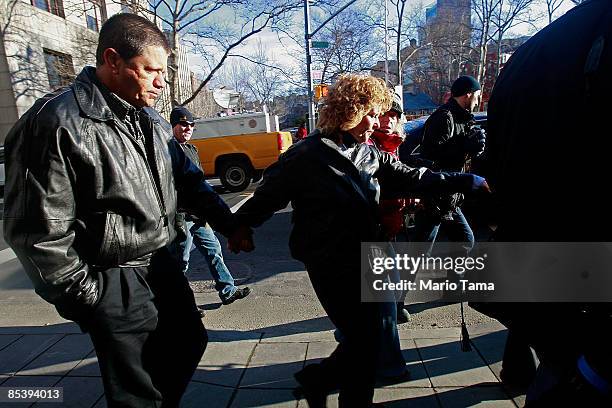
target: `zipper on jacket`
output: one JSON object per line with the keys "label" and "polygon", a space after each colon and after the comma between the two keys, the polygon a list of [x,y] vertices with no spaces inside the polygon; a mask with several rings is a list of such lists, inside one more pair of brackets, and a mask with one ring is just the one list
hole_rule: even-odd
{"label": "zipper on jacket", "polygon": [[[163,222],[164,227],[168,226],[168,218],[166,212],[166,208],[162,198],[159,189],[162,187],[158,187],[157,182],[156,182],[149,162],[146,150],[146,136],[142,135],[144,143],[144,149],[136,138],[129,132],[125,132],[129,138],[133,143],[136,147],[140,154],[144,159],[149,176],[154,188],[153,188],[158,204],[161,214],[157,227],[159,227],[159,222]],[[117,124],[116,118],[112,120]]]}

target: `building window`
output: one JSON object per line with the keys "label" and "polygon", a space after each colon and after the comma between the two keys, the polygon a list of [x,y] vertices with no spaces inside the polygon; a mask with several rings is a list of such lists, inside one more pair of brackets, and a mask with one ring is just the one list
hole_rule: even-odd
{"label": "building window", "polygon": [[60,17],[65,18],[64,9],[62,0],[32,0],[32,5],[40,9],[47,11]]}
{"label": "building window", "polygon": [[70,84],[73,80],[75,76],[74,65],[73,67],[72,57],[69,55],[45,49],[43,49],[48,76],[50,89],[53,90]]}
{"label": "building window", "polygon": [[85,0],[84,7],[85,5],[85,13],[87,28],[88,28],[94,31],[99,31],[100,26],[106,19],[106,10],[102,5],[101,1],[97,0]]}

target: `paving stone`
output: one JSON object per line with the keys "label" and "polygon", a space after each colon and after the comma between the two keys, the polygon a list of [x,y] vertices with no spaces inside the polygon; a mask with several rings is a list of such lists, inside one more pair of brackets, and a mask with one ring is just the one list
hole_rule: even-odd
{"label": "paving stone", "polygon": [[[192,381],[189,385],[181,401],[180,408],[200,408],[204,407],[209,408],[226,408],[235,389],[228,387],[222,387],[213,385],[194,382]],[[101,407],[94,407],[97,408],[103,408]]]}
{"label": "paving stone", "polygon": [[92,350],[85,358],[79,362],[77,366],[68,373],[68,376],[95,377],[100,377],[101,375],[96,353]]}
{"label": "paving stone", "polygon": [[14,334],[10,335],[0,335],[0,350],[1,350],[9,345],[21,337],[22,336],[17,334]]}
{"label": "paving stone", "polygon": [[205,352],[192,379],[194,381],[202,382],[233,387],[237,387],[243,373],[257,343],[250,341],[236,341],[227,343],[209,343]]}
{"label": "paving stone", "polygon": [[[337,392],[333,394],[332,394],[327,397],[327,402],[326,407],[329,408],[338,408],[338,394]],[[305,399],[300,399],[298,403],[297,408],[310,408],[308,404]]]}
{"label": "paving stone", "polygon": [[410,379],[396,384],[388,385],[388,387],[393,388],[418,387],[422,388],[433,387],[427,375],[427,373],[418,353],[415,345],[414,340],[401,340],[400,344],[407,369],[410,371]]}
{"label": "paving stone", "polygon": [[[473,337],[472,342],[488,364],[490,368],[499,380],[502,366],[503,356],[507,334],[506,330]],[[508,395],[512,397],[518,406],[524,406],[525,402],[525,389],[517,389],[513,387],[509,387],[504,385],[504,389]]]}
{"label": "paving stone", "polygon": [[283,335],[277,335],[274,331],[270,332],[266,331],[261,341],[261,342],[266,343],[291,342],[324,342],[335,341],[334,334],[334,330],[327,330],[323,331],[309,332],[302,333]]}
{"label": "paving stone", "polygon": [[446,339],[416,339],[415,341],[424,364],[431,381],[434,387],[453,386],[469,386],[484,383],[498,383],[497,379],[487,365],[474,349],[469,352],[461,352],[459,341],[452,341],[450,342]]}
{"label": "paving stone", "polygon": [[443,408],[464,408],[468,407],[481,408],[515,408],[514,403],[508,397],[501,386],[489,386],[485,387],[471,386],[473,387],[453,388],[436,388],[437,395]]}
{"label": "paving stone", "polygon": [[107,408],[107,404],[106,399],[103,395],[92,408]]}
{"label": "paving stone", "polygon": [[338,344],[336,341],[329,341],[327,342],[314,342],[308,343],[308,346],[305,364],[319,363],[323,359],[329,356],[336,348]]}
{"label": "paving stone", "polygon": [[36,326],[8,326],[0,327],[0,335],[4,335],[17,334],[21,335],[28,334],[81,334],[82,332],[76,323],[64,320],[58,317],[58,319],[62,321],[61,323]]}
{"label": "paving stone", "polygon": [[252,341],[256,343],[260,341],[263,332],[257,331],[245,331],[247,332],[240,331],[220,330],[208,329],[209,343],[222,342],[220,343],[239,341]]}
{"label": "paving stone", "polygon": [[88,408],[93,406],[100,398],[104,392],[102,382],[100,378],[84,377],[65,377],[55,386],[63,388],[63,394],[64,400],[60,403],[39,402],[33,405],[34,408]]}
{"label": "paving stone", "polygon": [[230,407],[235,408],[259,407],[274,408],[295,408],[298,403],[291,390],[274,390],[252,389],[239,389],[235,398]]}
{"label": "paving stone", "polygon": [[41,355],[31,362],[17,373],[21,375],[64,375],[77,366],[83,358],[85,358],[93,349],[90,336],[82,334],[72,334],[64,337]]}
{"label": "paving stone", "polygon": [[[388,388],[376,388],[374,398],[374,403],[384,403],[386,407],[395,408],[441,408],[436,398],[435,391],[431,388]],[[327,396],[327,408],[338,408],[338,392]],[[298,408],[309,408],[307,402],[303,399],[299,401]]]}
{"label": "paving stone", "polygon": [[460,329],[455,327],[445,328],[419,329],[410,329],[409,327],[406,329],[401,328],[398,331],[400,340],[409,339],[449,338],[459,339],[460,334]]}
{"label": "paving stone", "polygon": [[500,331],[498,332],[490,333],[471,337],[472,343],[473,344],[499,380],[499,377],[507,335],[507,331]]}
{"label": "paving stone", "polygon": [[241,387],[272,388],[295,388],[297,384],[292,375],[302,368],[306,353],[306,343],[277,343],[271,344],[259,343],[256,348],[250,363],[240,384]]}
{"label": "paving stone", "polygon": [[25,366],[54,344],[58,342],[64,335],[27,335],[23,336],[0,351],[0,374],[13,374]]}
{"label": "paving stone", "polygon": [[440,406],[436,397],[435,392],[432,388],[379,388],[375,390],[374,401],[376,403],[384,403],[386,407],[393,408],[407,407],[412,408],[439,408]]}

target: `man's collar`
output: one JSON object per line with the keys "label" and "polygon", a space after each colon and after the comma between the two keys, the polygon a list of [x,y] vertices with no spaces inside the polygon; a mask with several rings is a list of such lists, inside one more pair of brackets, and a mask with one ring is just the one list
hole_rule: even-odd
{"label": "man's collar", "polygon": [[96,69],[93,67],[85,67],[77,77],[72,87],[73,87],[79,106],[85,115],[92,118],[100,120],[109,120],[116,117],[122,121],[132,111],[139,111],[137,109],[109,90],[96,76]]}
{"label": "man's collar", "polygon": [[110,90],[107,86],[102,83],[96,75],[93,76],[93,81],[100,91],[104,98],[107,102],[111,110],[117,117],[119,119],[123,121],[130,114],[139,110],[130,104],[115,93]]}
{"label": "man's collar", "polygon": [[473,118],[473,114],[468,110],[460,106],[458,102],[452,97],[451,98],[448,103],[448,104],[450,108],[451,112],[458,116],[459,119],[463,121],[468,121],[472,119]]}

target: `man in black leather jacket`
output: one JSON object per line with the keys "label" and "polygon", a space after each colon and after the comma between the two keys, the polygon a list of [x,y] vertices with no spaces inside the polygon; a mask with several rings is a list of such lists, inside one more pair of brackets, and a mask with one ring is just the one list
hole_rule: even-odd
{"label": "man in black leather jacket", "polygon": [[109,19],[101,28],[97,54],[97,68],[85,67],[71,86],[41,98],[17,123],[7,137],[5,146],[7,174],[4,228],[6,241],[13,248],[39,295],[54,305],[63,317],[75,321],[90,334],[96,350],[109,406],[177,406],[206,346],[207,335],[196,308],[192,292],[177,263],[165,247],[177,237],[174,224],[178,198],[182,206],[205,217],[219,231],[229,236],[239,230],[228,207],[204,180],[202,172],[187,158],[172,136],[171,129],[151,107],[162,90],[169,48],[166,38],[153,23],[135,14],[119,14]]}
{"label": "man in black leather jacket", "polygon": [[[466,171],[466,163],[468,159],[478,156],[483,153],[485,146],[485,135],[483,130],[474,127],[472,111],[478,103],[480,94],[480,84],[473,78],[469,76],[461,76],[452,84],[451,91],[452,95],[448,102],[437,109],[425,122],[422,144],[422,158],[433,162],[432,168],[437,171],[452,171],[457,172]],[[460,207],[462,199],[462,194],[451,194],[453,195],[425,196],[425,209],[417,214],[416,220],[414,241],[430,242],[434,243],[440,227],[444,227],[451,241],[463,243],[468,251],[474,245],[474,234]]]}
{"label": "man in black leather jacket", "polygon": [[[364,143],[378,124],[378,115],[390,107],[391,95],[382,82],[370,77],[347,75],[340,78],[330,91],[321,112],[317,130],[282,154],[277,162],[266,169],[261,183],[252,197],[237,212],[240,222],[250,226],[259,226],[279,210],[291,203],[293,208],[293,228],[289,241],[292,256],[304,263],[313,287],[326,313],[345,338],[332,355],[319,364],[310,365],[296,375],[311,408],[324,407],[326,394],[336,386],[340,387],[340,407],[358,408],[371,406],[382,319],[380,304],[360,301],[360,243],[380,240],[378,205],[381,191],[389,198],[404,196],[413,191],[440,192],[469,191],[487,188],[483,178],[469,174],[436,173],[424,168],[410,168],[389,154]],[[377,99],[376,93],[386,95]]]}

